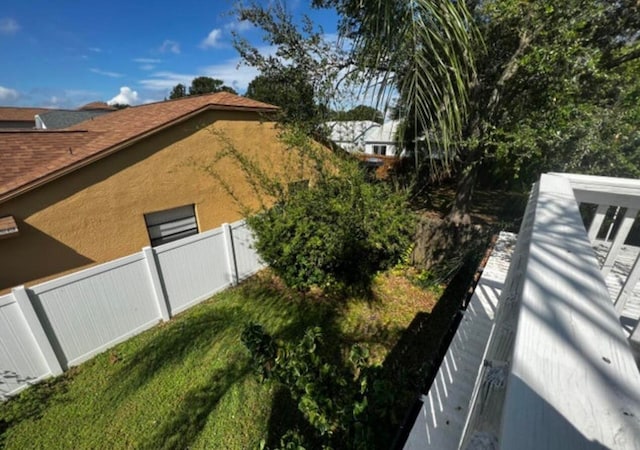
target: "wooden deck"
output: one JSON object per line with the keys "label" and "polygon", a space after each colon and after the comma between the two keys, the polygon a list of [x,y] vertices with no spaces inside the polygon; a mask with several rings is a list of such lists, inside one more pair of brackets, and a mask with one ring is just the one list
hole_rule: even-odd
{"label": "wooden deck", "polygon": [[[405,444],[404,449],[520,449],[524,450],[585,448],[640,449],[640,320],[640,263],[635,264],[640,248],[623,244],[640,209],[640,181],[566,174],[545,174],[533,189],[518,238],[511,234],[501,234],[437,375],[427,394],[422,396],[422,407]],[[610,244],[595,239],[609,209],[614,207],[625,208],[619,231]],[[586,234],[578,203],[597,204],[599,209]]]}

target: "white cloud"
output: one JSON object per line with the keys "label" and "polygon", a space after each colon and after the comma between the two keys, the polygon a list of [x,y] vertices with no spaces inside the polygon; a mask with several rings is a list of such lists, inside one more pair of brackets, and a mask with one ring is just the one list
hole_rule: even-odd
{"label": "white cloud", "polygon": [[8,103],[16,100],[19,98],[19,94],[16,90],[0,86],[0,101],[4,103]]}
{"label": "white cloud", "polygon": [[95,47],[90,47],[88,50],[95,53],[101,53],[102,51],[102,49]]}
{"label": "white cloud", "polygon": [[138,103],[139,99],[139,94],[135,91],[126,86],[122,86],[120,89],[120,93],[107,102],[109,104],[125,104],[132,105]]}
{"label": "white cloud", "polygon": [[147,89],[154,90],[169,90],[178,84],[184,84],[185,86],[189,86],[192,80],[199,75],[187,74],[182,74],[171,72],[162,71],[151,74],[150,78],[141,80],[140,84]]}
{"label": "white cloud", "polygon": [[180,46],[178,42],[170,40],[165,40],[161,46],[160,46],[159,50],[161,53],[165,53],[170,52],[176,54],[180,54],[181,50],[180,51]]}
{"label": "white cloud", "polygon": [[232,87],[237,91],[241,93],[245,91],[249,83],[259,74],[258,70],[252,67],[242,66],[239,67],[240,60],[239,58],[235,58],[216,65],[207,66],[202,69],[202,73],[206,76],[222,80],[227,85]]}
{"label": "white cloud", "polygon": [[20,30],[20,26],[16,20],[11,18],[2,18],[0,21],[0,34],[12,35],[16,33]]}
{"label": "white cloud", "polygon": [[250,30],[250,29],[254,28],[253,24],[246,20],[242,20],[244,21],[236,21],[225,24],[224,28],[227,30],[242,32]]}
{"label": "white cloud", "polygon": [[119,78],[124,76],[125,75],[116,72],[106,71],[101,70],[96,68],[90,68],[89,70],[94,73],[112,78]]}
{"label": "white cloud", "polygon": [[144,64],[157,64],[161,62],[162,62],[162,60],[153,58],[136,58],[132,59],[132,61],[137,63]]}
{"label": "white cloud", "polygon": [[139,65],[139,69],[145,71],[150,71],[155,69],[157,64],[161,63],[162,61],[161,59],[151,58],[133,58],[132,61],[138,63]]}
{"label": "white cloud", "polygon": [[204,49],[211,48],[219,47],[220,43],[219,41],[222,34],[222,30],[218,29],[213,29],[203,41],[201,42],[200,47]]}

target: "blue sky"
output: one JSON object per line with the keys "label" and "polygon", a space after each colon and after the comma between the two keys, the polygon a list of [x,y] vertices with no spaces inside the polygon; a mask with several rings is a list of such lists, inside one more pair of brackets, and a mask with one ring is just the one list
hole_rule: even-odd
{"label": "blue sky", "polygon": [[[257,72],[243,65],[238,69],[239,58],[231,43],[231,31],[235,30],[266,52],[270,50],[262,40],[260,32],[246,23],[239,22],[229,13],[233,7],[233,0],[199,1],[195,0],[140,2],[129,0],[112,0],[107,2],[20,0],[6,0],[0,3],[0,53],[3,63],[0,73],[0,105],[75,108],[92,101],[116,101],[137,104],[165,99],[173,85],[180,83],[188,85],[194,77],[203,75],[221,79],[242,94]],[[286,0],[287,8],[295,15],[306,13],[328,33],[335,33],[336,16],[330,11],[309,11],[308,0]]]}

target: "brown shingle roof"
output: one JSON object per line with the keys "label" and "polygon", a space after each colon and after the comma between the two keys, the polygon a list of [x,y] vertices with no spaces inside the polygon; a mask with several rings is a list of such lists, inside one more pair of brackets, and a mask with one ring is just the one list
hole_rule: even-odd
{"label": "brown shingle roof", "polygon": [[35,122],[35,115],[50,111],[50,109],[40,108],[7,107],[0,107],[0,121],[9,121],[13,122],[18,121],[28,121]]}
{"label": "brown shingle roof", "polygon": [[83,107],[77,108],[80,110],[85,110],[92,111],[97,110],[114,111],[118,109],[112,106],[111,106],[104,102],[98,101],[94,102],[92,102],[82,106]]}
{"label": "brown shingle roof", "polygon": [[63,130],[49,131],[0,131],[0,201],[6,200],[111,153],[125,147],[138,140],[208,109],[239,110],[268,112],[277,110],[277,107],[225,92],[186,98],[132,107],[96,117]]}

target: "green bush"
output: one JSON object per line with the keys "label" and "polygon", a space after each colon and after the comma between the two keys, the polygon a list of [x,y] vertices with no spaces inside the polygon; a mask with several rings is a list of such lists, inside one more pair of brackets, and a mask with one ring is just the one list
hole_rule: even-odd
{"label": "green bush", "polygon": [[249,351],[254,368],[265,380],[272,380],[286,387],[305,419],[314,431],[314,436],[305,436],[297,429],[288,430],[280,439],[279,449],[303,449],[307,448],[340,449],[367,449],[376,448],[376,441],[384,435],[383,431],[390,423],[389,413],[394,403],[394,386],[382,376],[382,367],[369,365],[369,353],[366,348],[356,345],[351,348],[348,367],[330,362],[320,354],[319,348],[322,344],[322,330],[318,327],[308,328],[299,342],[276,342],[260,324],[251,323],[246,326],[240,338]]}
{"label": "green bush", "polygon": [[283,280],[290,287],[304,292],[315,286],[325,289],[340,289],[351,286],[368,286],[374,274],[391,266],[400,259],[413,238],[414,222],[405,195],[395,192],[385,184],[368,182],[361,170],[353,168],[341,170],[339,174],[321,178],[315,185],[307,189],[296,189],[273,207],[259,214],[249,217],[247,221],[256,236],[256,249],[260,255]]}

